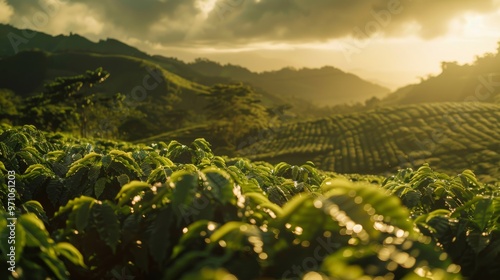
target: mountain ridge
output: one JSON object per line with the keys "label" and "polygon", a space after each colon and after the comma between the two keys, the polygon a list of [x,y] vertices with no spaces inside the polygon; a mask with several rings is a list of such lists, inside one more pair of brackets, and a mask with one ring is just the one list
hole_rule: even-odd
{"label": "mountain ridge", "polygon": [[[311,69],[303,68],[296,71],[286,67],[275,71],[253,72],[243,66],[229,65],[224,65],[205,59],[201,59],[197,61],[209,62],[204,69],[197,62],[187,63],[179,59],[158,55],[150,55],[134,47],[128,45],[118,40],[109,38],[95,42],[77,34],[51,36],[45,33],[31,30],[21,30],[9,25],[0,25],[0,36],[5,39],[0,41],[0,57],[11,56],[22,50],[39,49],[49,52],[84,52],[123,55],[149,60],[174,73],[192,81],[209,86],[219,83],[244,82],[258,89],[261,94],[274,96],[276,100],[286,101],[292,98],[301,99],[293,104],[298,105],[302,102],[309,102],[318,106],[330,106],[352,102],[362,102],[374,96],[380,97],[389,93],[389,89],[364,80],[356,75],[344,72],[331,66]],[[31,40],[22,37],[24,31],[33,34]],[[350,100],[344,97],[350,95]],[[17,40],[15,45],[12,40]]]}

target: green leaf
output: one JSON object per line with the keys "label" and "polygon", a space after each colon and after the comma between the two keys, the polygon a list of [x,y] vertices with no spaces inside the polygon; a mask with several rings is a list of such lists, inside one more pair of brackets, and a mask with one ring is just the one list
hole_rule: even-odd
{"label": "green leaf", "polygon": [[35,214],[39,219],[46,223],[48,223],[48,217],[47,217],[42,205],[41,206],[40,202],[33,200],[31,200],[24,203],[23,203],[22,207],[24,208],[26,212]]}
{"label": "green leaf", "polygon": [[170,240],[170,228],[173,221],[173,214],[169,206],[164,208],[162,208],[154,220],[151,225],[151,234],[149,238],[148,247],[151,255],[157,264],[160,265],[162,264],[166,257],[168,249],[172,247]]}
{"label": "green leaf", "polygon": [[471,231],[467,233],[467,242],[471,247],[474,251],[476,255],[479,255],[481,251],[483,251],[489,244],[491,240],[491,236],[489,234],[485,234],[482,232],[475,230],[477,231]]}
{"label": "green leaf", "polygon": [[418,191],[413,190],[409,190],[407,193],[402,196],[402,201],[407,207],[411,209],[414,207],[418,206],[419,203],[422,196],[420,192]]}
{"label": "green leaf", "polygon": [[476,203],[473,218],[474,223],[478,226],[478,229],[482,232],[484,232],[487,228],[489,224],[492,220],[493,214],[494,216],[493,200],[489,198],[485,198],[481,200],[480,200]]}
{"label": "green leaf", "polygon": [[43,252],[39,255],[42,260],[54,274],[57,278],[61,280],[65,279],[69,279],[69,273],[67,272],[63,262],[54,256],[52,256]]}
{"label": "green leaf", "polygon": [[237,280],[237,277],[224,269],[223,268],[215,269],[209,267],[205,267],[198,271],[191,272],[185,275],[183,275],[183,279],[186,280],[218,280],[222,279],[227,280]]}
{"label": "green leaf", "polygon": [[94,193],[97,199],[98,198],[102,195],[102,194],[106,186],[107,180],[107,178],[103,177],[97,180],[94,186]]}
{"label": "green leaf", "polygon": [[[7,171],[3,162],[1,160],[0,162],[0,171],[7,173]],[[0,154],[1,156],[1,152]]]}
{"label": "green leaf", "polygon": [[94,202],[95,200],[94,198],[85,196],[81,196],[79,197],[69,201],[68,202],[65,206],[60,207],[58,211],[54,215],[54,217],[56,217],[76,208],[83,204],[90,203]]}
{"label": "green leaf", "polygon": [[120,185],[120,186],[124,186],[126,184],[130,182],[130,181],[129,177],[125,174],[120,174],[122,175],[117,176],[117,179]]}
{"label": "green leaf", "polygon": [[204,185],[205,189],[209,191],[215,198],[223,204],[228,203],[234,201],[233,188],[234,187],[231,179],[229,175],[222,171],[218,170],[214,168],[207,168],[202,171],[205,176],[205,183]]}
{"label": "green leaf", "polygon": [[267,197],[266,197],[260,193],[248,193],[244,195],[246,201],[247,200],[252,200],[254,207],[251,208],[254,209],[258,209],[258,208],[262,209],[267,212],[266,209],[267,209],[273,212],[275,216],[274,219],[283,215],[283,209],[278,206],[277,205],[270,202]]}
{"label": "green leaf", "polygon": [[37,218],[35,214],[30,213],[22,215],[18,219],[18,225],[24,228],[26,239],[26,246],[33,247],[38,247],[49,248],[53,242],[50,238],[44,226],[42,221]]}
{"label": "green leaf", "polygon": [[204,251],[189,251],[182,255],[177,259],[175,261],[175,265],[169,268],[164,271],[163,280],[174,280],[181,279],[181,273],[186,272],[192,271],[194,266],[199,266],[200,262],[207,259],[211,257],[210,252]]}
{"label": "green leaf", "polygon": [[7,241],[8,241],[9,233],[10,229],[7,227],[8,223],[8,222],[6,219],[6,215],[3,213],[1,213],[5,215],[0,215],[0,250],[3,252],[9,252],[10,249],[9,248],[10,246]]}
{"label": "green leaf", "polygon": [[80,168],[85,167],[89,167],[96,164],[101,161],[102,155],[98,154],[94,152],[91,152],[84,157],[76,161],[72,164],[71,165],[65,177],[69,177],[75,174]]}
{"label": "green leaf", "polygon": [[49,181],[49,182],[47,186],[46,191],[47,194],[49,199],[53,206],[60,206],[59,203],[61,199],[61,195],[63,191],[64,187],[64,185],[59,179],[55,178],[54,178]]}
{"label": "green leaf", "polygon": [[130,202],[130,199],[134,197],[143,191],[150,188],[151,186],[147,183],[139,181],[133,181],[129,183],[124,185],[114,199],[118,199],[118,206],[120,207],[124,205],[129,202]]}
{"label": "green leaf", "polygon": [[[245,247],[250,244],[259,247],[263,247],[262,237],[259,229],[255,225],[251,225],[246,223],[234,221],[230,221],[223,225],[215,231],[213,233],[210,237],[210,242],[209,247],[212,248],[219,245],[221,240],[225,241],[226,245],[226,250],[239,251],[243,251]],[[248,238],[250,237],[256,237],[254,238]]]}
{"label": "green leaf", "polygon": [[69,219],[73,219],[75,223],[76,229],[80,232],[82,232],[86,229],[89,222],[90,215],[91,209],[94,204],[94,200],[90,201],[90,200],[83,203],[81,204],[77,207],[73,207],[72,212]]}
{"label": "green leaf", "polygon": [[60,242],[55,245],[54,248],[56,252],[57,253],[63,256],[71,262],[76,265],[79,266],[86,268],[82,254],[71,244],[66,242]]}
{"label": "green leaf", "polygon": [[[15,242],[16,262],[17,262],[22,258],[23,254],[22,254],[26,245],[27,241],[26,236],[26,230],[21,226],[16,226],[15,233],[16,231]],[[9,251],[4,251],[7,252]]]}
{"label": "green leaf", "polygon": [[174,207],[182,207],[191,206],[193,199],[198,187],[198,175],[187,171],[175,171],[171,176],[170,180],[175,186],[173,191],[171,200]]}
{"label": "green leaf", "polygon": [[98,233],[101,239],[112,249],[113,253],[117,252],[116,251],[116,247],[119,241],[120,237],[120,227],[118,219],[113,208],[109,202],[106,201],[101,204],[97,203],[92,208],[92,212],[94,219],[94,223]]}
{"label": "green leaf", "polygon": [[[199,250],[203,250],[206,244],[205,240],[206,236],[210,236],[213,231],[220,227],[220,225],[216,223],[206,220],[199,220],[194,222],[184,229],[183,234],[179,241],[174,248],[171,258],[173,259],[179,256],[181,253],[189,251],[189,249],[194,247],[195,245]],[[203,245],[198,245],[201,243]]]}

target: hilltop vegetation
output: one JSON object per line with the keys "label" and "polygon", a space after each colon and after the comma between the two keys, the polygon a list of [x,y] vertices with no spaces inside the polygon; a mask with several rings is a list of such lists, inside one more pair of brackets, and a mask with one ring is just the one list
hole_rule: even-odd
{"label": "hilltop vegetation", "polygon": [[[276,71],[256,73],[240,66],[228,64],[224,65],[205,59],[198,59],[191,63],[187,63],[175,58],[148,54],[114,39],[109,39],[93,42],[76,34],[54,36],[31,30],[25,30],[34,36],[29,40],[20,40],[14,49],[9,36],[20,36],[24,31],[8,25],[0,25],[0,57],[5,59],[14,55],[19,51],[38,49],[52,54],[69,53],[78,53],[79,57],[65,57],[72,65],[58,65],[55,73],[51,73],[42,68],[23,69],[25,73],[16,72],[15,76],[29,74],[25,76],[28,80],[26,86],[20,94],[30,90],[40,89],[43,85],[40,80],[47,81],[59,76],[74,75],[83,70],[76,70],[71,67],[86,61],[88,56],[91,62],[95,54],[114,57],[118,65],[121,59],[138,61],[184,79],[179,85],[171,80],[173,86],[195,88],[202,91],[197,85],[212,86],[219,83],[245,82],[255,88],[263,97],[264,103],[270,106],[288,104],[299,117],[322,116],[334,113],[362,111],[376,107],[435,102],[460,102],[465,101],[498,102],[499,72],[499,53],[480,55],[472,65],[459,65],[455,62],[442,62],[442,74],[421,79],[421,83],[403,87],[390,94],[389,90],[333,67],[324,67],[320,69],[298,69],[286,68]],[[89,64],[85,70],[103,67],[116,76],[127,77],[127,73],[136,72],[144,76],[144,68],[123,68],[109,69],[102,65]],[[113,82],[105,89],[118,90],[124,94],[141,83],[138,79],[124,80],[126,85],[135,84],[131,87],[110,86]],[[0,83],[0,87],[13,89],[6,85]],[[11,72],[14,68],[10,65],[7,69]],[[30,77],[38,77],[33,82]]]}
{"label": "hilltop vegetation", "polygon": [[[86,70],[101,67],[108,70],[113,75],[123,77],[126,84],[135,83],[132,87],[113,86],[113,80],[105,88],[111,90],[119,90],[124,94],[143,82],[136,79],[126,80],[127,74],[132,73],[145,76],[145,70],[132,67],[111,69],[104,64],[94,66],[95,56],[112,56],[117,65],[126,64],[128,60],[142,61],[155,67],[188,80],[193,84],[212,86],[219,83],[226,83],[244,82],[255,88],[263,97],[264,103],[271,106],[276,105],[288,104],[294,107],[294,112],[302,116],[319,116],[331,113],[331,110],[319,109],[317,105],[330,106],[346,103],[362,102],[375,96],[381,97],[390,90],[366,81],[356,76],[331,67],[326,67],[319,69],[306,69],[294,70],[286,68],[281,70],[258,73],[252,72],[245,68],[231,65],[221,65],[205,59],[199,59],[192,63],[187,63],[172,57],[152,56],[116,40],[110,39],[93,42],[76,34],[52,36],[37,31],[27,30],[30,34],[34,34],[32,39],[28,40],[22,38],[23,31],[8,25],[0,25],[0,57],[6,58],[14,56],[19,51],[30,51],[37,49],[52,54],[70,53],[74,56],[64,57],[70,65],[57,65],[55,74],[47,70],[45,65],[37,69],[38,77],[47,81],[59,76],[74,75],[82,71],[73,69],[78,65],[87,65]],[[40,80],[35,80],[30,90],[34,90],[43,86]],[[17,72],[11,76],[25,75],[21,72]],[[9,87],[0,82],[0,87]],[[11,40],[16,42],[14,50]],[[29,80],[31,76],[23,76]],[[187,100],[190,95],[182,98]]]}
{"label": "hilltop vegetation", "polygon": [[479,102],[500,103],[500,43],[496,53],[489,53],[482,56],[478,56],[472,64],[468,64],[460,65],[456,62],[442,62],[442,72],[436,76],[430,76],[422,80],[419,84],[409,85],[398,90],[384,98],[380,105],[409,104],[414,104],[430,102],[457,102],[470,101]]}
{"label": "hilltop vegetation", "polygon": [[[130,56],[140,58],[146,58],[149,56],[138,49],[125,44],[117,40],[113,39],[100,40],[99,42],[93,42],[77,34],[71,34],[68,36],[62,35],[52,36],[45,33],[34,30],[26,29],[19,29],[10,25],[0,24],[0,36],[3,38],[0,41],[0,56],[11,56],[16,54],[20,51],[26,50],[39,49],[48,52],[55,52],[76,51],[105,54],[114,54],[126,56]],[[28,39],[25,34],[30,34]]]}
{"label": "hilltop vegetation", "polygon": [[[96,95],[111,99],[118,92],[125,99],[119,104],[115,102],[107,108],[109,112],[114,112],[112,116],[101,110],[102,114],[93,119],[102,125],[93,129],[98,133],[100,129],[108,137],[119,139],[137,139],[193,125],[205,124],[212,127],[220,121],[224,121],[224,116],[215,119],[210,116],[211,112],[209,105],[213,103],[214,95],[210,93],[217,89],[222,92],[224,87],[236,92],[240,87],[253,94],[253,90],[240,84],[205,86],[187,80],[163,69],[155,64],[135,58],[100,54],[83,54],[74,52],[56,53],[47,53],[39,51],[24,51],[0,61],[0,70],[4,69],[7,74],[0,77],[0,84],[7,88],[0,97],[0,104],[8,114],[1,114],[0,118],[14,124],[35,124],[48,130],[72,132],[72,128],[82,121],[81,116],[70,117],[64,106],[55,106],[46,114],[40,112],[34,117],[22,111],[27,106],[38,107],[38,111],[50,110],[41,104],[31,104],[30,100],[41,94],[50,95],[51,85],[60,80],[76,80],[90,69],[104,68],[109,75],[106,80],[86,88],[82,88],[75,83],[74,92],[81,91],[88,95]],[[243,106],[247,101],[254,105],[261,102],[261,95],[255,95],[250,99],[240,98],[239,102],[231,101],[232,108],[239,104]],[[266,118],[266,112],[274,107],[263,107],[261,117]],[[35,72],[24,71],[28,63]],[[57,126],[44,124],[54,123],[55,115],[57,115]],[[111,131],[105,131],[111,126],[116,127]],[[254,120],[244,126],[251,126]],[[124,73],[116,76],[112,73]],[[73,102],[69,99],[62,99],[69,102]],[[47,81],[47,77],[54,80]]]}
{"label": "hilltop vegetation", "polygon": [[490,180],[500,177],[500,105],[480,103],[436,103],[382,108],[363,113],[337,115],[312,121],[287,124],[270,129],[261,133],[253,139],[241,144],[239,154],[250,158],[274,162],[285,161],[295,163],[311,160],[323,169],[346,173],[363,173],[368,174],[389,172],[405,167],[418,166],[427,162],[440,169],[453,174],[467,168],[473,169],[479,175]]}
{"label": "hilltop vegetation", "polygon": [[338,69],[331,67],[323,67],[319,69],[312,69],[304,68],[300,69],[286,68],[275,71],[269,71],[258,73],[252,72],[245,68],[238,66],[228,64],[222,65],[215,62],[203,59],[199,59],[194,62],[187,64],[193,69],[207,76],[229,78],[236,81],[244,81],[259,89],[285,99],[291,97],[310,102],[314,105],[322,107],[327,106],[333,106],[346,103],[351,104],[364,101],[372,97],[376,97],[380,98],[389,93],[389,89],[383,87],[366,81],[352,74],[346,73]]}
{"label": "hilltop vegetation", "polygon": [[[296,164],[307,161],[312,161],[321,169],[343,173],[384,174],[403,168],[420,166],[424,163],[430,163],[437,168],[449,174],[455,174],[464,169],[473,169],[480,178],[487,181],[497,180],[500,175],[500,105],[476,102],[466,103],[438,103],[387,107],[372,110],[367,112],[337,115],[326,118],[280,124],[275,122],[267,129],[251,133],[237,142],[236,149],[232,154],[243,156],[256,160],[263,160],[275,163],[284,161]],[[219,137],[206,126],[198,126],[161,134],[138,142],[150,143],[156,141],[169,141],[177,139],[189,143],[198,137],[205,137],[214,143],[222,143]]]}
{"label": "hilltop vegetation", "polygon": [[[345,176],[316,169],[311,163],[296,165],[256,162],[243,158],[227,158],[214,155],[206,141],[198,139],[188,146],[175,141],[144,146],[71,138],[56,134],[43,133],[30,126],[12,128],[3,126],[0,130],[0,145],[1,195],[5,198],[9,192],[14,194],[14,210],[3,198],[0,213],[2,244],[7,241],[7,218],[17,217],[16,268],[14,274],[9,272],[5,246],[0,246],[3,279],[25,278],[34,279],[109,279],[115,277],[137,277],[151,279],[264,279],[282,279],[316,277],[326,277],[342,279],[378,279],[383,276],[398,279],[420,279],[425,276],[440,279],[490,279],[498,274],[500,202],[498,185],[480,183],[469,169],[453,177],[433,171],[427,164],[416,171],[407,169],[385,179],[368,176]],[[15,188],[6,183],[15,172]]]}
{"label": "hilltop vegetation", "polygon": [[[102,67],[111,73],[115,73],[101,90],[107,93],[118,93],[129,94],[135,87],[144,85],[145,77],[153,75],[152,80],[147,82],[153,85],[156,81],[157,86],[148,90],[147,93],[155,97],[168,94],[169,88],[177,88],[183,91],[187,98],[193,98],[189,94],[195,92],[205,92],[207,87],[192,82],[165,70],[153,63],[132,57],[110,54],[81,53],[72,51],[56,53],[50,53],[38,50],[22,51],[13,56],[7,57],[0,61],[0,70],[6,75],[2,75],[0,82],[3,87],[12,90],[24,98],[42,90],[45,83],[62,76],[69,76],[79,74],[87,70]],[[30,67],[26,67],[29,62]]]}

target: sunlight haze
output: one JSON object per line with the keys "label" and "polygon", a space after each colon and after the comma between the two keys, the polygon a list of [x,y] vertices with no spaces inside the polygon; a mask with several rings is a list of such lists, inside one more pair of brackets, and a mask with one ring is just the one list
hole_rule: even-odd
{"label": "sunlight haze", "polygon": [[[198,0],[182,1],[152,0],[139,2],[130,0],[96,5],[98,1],[62,0],[22,1],[0,0],[0,21],[21,28],[29,28],[55,35],[74,31],[95,41],[107,38],[115,38],[150,53],[191,61],[199,57],[205,57],[219,62],[240,65],[256,72],[275,70],[285,67],[304,68],[318,68],[328,64],[394,90],[405,85],[418,82],[420,78],[440,73],[441,61],[473,62],[476,57],[495,50],[500,39],[500,1],[401,1],[397,0],[381,1],[346,1],[264,0],[260,1],[240,0]],[[40,12],[48,14],[48,18],[40,18]]]}

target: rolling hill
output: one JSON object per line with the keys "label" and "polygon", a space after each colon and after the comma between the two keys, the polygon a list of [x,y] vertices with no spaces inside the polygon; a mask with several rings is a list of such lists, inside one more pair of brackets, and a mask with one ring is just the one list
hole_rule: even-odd
{"label": "rolling hill", "polygon": [[[187,63],[175,58],[147,54],[137,49],[114,39],[109,39],[93,42],[77,34],[52,36],[44,33],[31,30],[21,30],[9,25],[0,25],[0,57],[7,57],[15,55],[18,51],[38,49],[50,53],[62,53],[67,52],[76,53],[109,55],[131,57],[151,62],[167,71],[199,84],[210,86],[219,83],[244,82],[258,89],[267,103],[290,103],[297,108],[305,103],[310,103],[304,108],[299,108],[304,112],[310,109],[311,105],[333,105],[345,103],[362,102],[374,96],[381,97],[390,92],[388,89],[364,80],[354,75],[332,67],[324,67],[320,69],[303,69],[297,70],[286,68],[276,71],[258,73],[252,72],[244,67],[231,65],[221,65],[215,62],[204,59],[199,59],[191,63]],[[34,35],[29,40],[23,37],[24,31]],[[111,74],[121,75],[121,72],[115,72]]]}
{"label": "rolling hill", "polygon": [[[429,163],[438,169],[454,174],[468,168],[473,170],[485,181],[500,177],[500,105],[481,103],[435,103],[425,104],[387,107],[366,112],[332,116],[311,121],[296,122],[275,127],[242,140],[238,154],[254,160],[262,160],[276,163],[284,161],[299,165],[311,159],[319,168],[341,173],[386,174],[407,167],[417,167],[425,163]],[[208,129],[200,127],[167,133],[141,142],[168,141],[175,139],[185,142],[193,141],[196,137],[205,137],[217,144],[216,135],[212,135]]]}
{"label": "rolling hill", "polygon": [[[0,24],[0,57],[11,56],[20,51],[26,50],[39,49],[48,52],[78,51],[131,56],[139,58],[148,58],[149,55],[135,48],[114,39],[101,40],[96,43],[91,41],[86,38],[72,32],[69,36],[63,35],[52,36],[48,34],[28,29],[19,29],[10,25]],[[24,35],[29,33],[29,37]]]}
{"label": "rolling hill", "polygon": [[383,108],[368,112],[334,116],[309,122],[301,122],[278,127],[263,134],[262,139],[240,150],[240,154],[253,159],[266,160],[273,162],[285,161],[300,163],[311,160],[324,169],[344,173],[383,173],[396,170],[403,167],[418,166],[427,162],[439,169],[454,173],[467,168],[472,169],[480,175],[500,177],[500,105],[476,103],[436,103]]}
{"label": "rolling hill", "polygon": [[59,77],[77,75],[89,70],[101,67],[111,73],[109,81],[101,87],[103,92],[111,94],[118,92],[128,94],[137,86],[143,85],[145,76],[150,75],[152,71],[157,71],[161,86],[148,90],[152,96],[164,94],[168,87],[176,87],[187,93],[201,93],[206,92],[207,87],[187,80],[149,61],[129,56],[66,51],[68,52],[51,53],[38,50],[28,50],[20,52],[15,55],[0,59],[0,70],[3,74],[0,78],[0,86],[11,90],[24,97],[43,90],[43,84]]}
{"label": "rolling hill", "polygon": [[[208,91],[208,87],[187,80],[173,73],[150,61],[130,56],[69,51],[52,53],[38,50],[26,50],[11,56],[0,58],[0,88],[11,90],[18,96],[24,98],[44,90],[44,85],[58,77],[76,76],[84,73],[88,70],[93,70],[101,67],[111,73],[110,77],[103,83],[96,86],[93,91],[99,94],[110,96],[121,92],[125,97],[125,106],[119,111],[123,113],[123,119],[129,119],[123,124],[127,129],[121,129],[120,138],[129,139],[135,139],[156,134],[177,127],[183,123],[171,121],[168,117],[172,110],[169,106],[175,105],[176,113],[181,112],[201,110],[206,104],[205,96]],[[128,117],[133,110],[140,112],[145,117]]]}
{"label": "rolling hill", "polygon": [[206,76],[215,77],[229,78],[233,80],[244,81],[264,91],[283,98],[293,97],[302,100],[306,100],[317,106],[331,106],[346,103],[351,103],[362,102],[374,96],[379,98],[384,96],[389,93],[389,89],[364,80],[355,75],[344,72],[331,66],[327,66],[317,69],[301,68],[303,69],[285,68],[275,71],[269,71],[258,73],[253,72],[243,67],[229,64],[224,65],[205,59],[199,59],[194,62],[187,64],[193,69]]}
{"label": "rolling hill", "polygon": [[423,80],[418,84],[409,85],[401,88],[383,99],[380,105],[395,105],[412,104],[432,102],[453,102],[474,101],[500,103],[500,98],[500,44],[496,54],[489,53],[479,57],[471,64],[460,65],[455,62],[442,62],[442,72],[436,76],[431,76]]}

